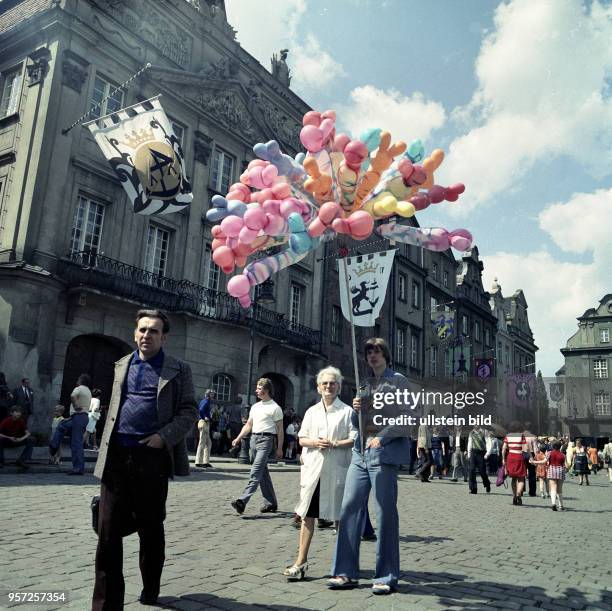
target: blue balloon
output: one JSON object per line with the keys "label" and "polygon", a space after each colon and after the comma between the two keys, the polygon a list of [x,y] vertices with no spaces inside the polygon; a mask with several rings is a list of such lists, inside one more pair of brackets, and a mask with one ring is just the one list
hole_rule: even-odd
{"label": "blue balloon", "polygon": [[253,146],[253,151],[260,159],[271,162],[278,170],[280,176],[285,176],[291,181],[300,180],[305,174],[303,168],[292,158],[288,155],[282,153],[278,141],[271,140],[266,143],[258,143]]}
{"label": "blue balloon", "polygon": [[423,142],[419,139],[414,139],[410,144],[405,154],[412,163],[416,163],[424,159],[425,152]]}

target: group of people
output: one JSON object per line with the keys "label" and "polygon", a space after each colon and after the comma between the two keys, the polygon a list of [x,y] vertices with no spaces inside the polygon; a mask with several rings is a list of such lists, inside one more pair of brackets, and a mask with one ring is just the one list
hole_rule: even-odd
{"label": "group of people", "polygon": [[[372,496],[376,522],[376,563],[372,587],[374,594],[386,595],[396,588],[400,572],[398,493],[398,473],[411,455],[411,439],[387,428],[379,429],[361,419],[364,397],[354,397],[351,407],[339,400],[343,378],[337,367],[325,367],[315,378],[320,400],[308,409],[299,428],[292,418],[288,424],[281,408],[275,400],[272,380],[260,378],[256,386],[257,400],[231,442],[234,449],[249,435],[254,457],[247,486],[230,504],[241,515],[259,486],[264,498],[261,513],[277,512],[278,502],[267,464],[272,452],[281,460],[285,434],[291,431],[302,449],[299,499],[295,511],[300,519],[299,548],[294,562],[283,571],[290,581],[305,578],[316,518],[333,523],[338,531],[328,587],[338,589],[354,587],[358,583],[360,543],[369,526],[368,501]],[[101,480],[92,610],[122,609],[125,591],[122,538],[137,531],[140,539],[140,568],[143,586],[139,601],[149,605],[157,602],[165,556],[164,525],[169,478],[190,473],[186,438],[197,423],[201,433],[196,464],[209,467],[209,436],[201,435],[212,419],[210,391],[197,407],[190,366],[162,350],[171,327],[167,316],[159,310],[139,310],[134,335],[136,349],[116,363],[113,385],[94,475]],[[486,490],[491,489],[486,467],[497,441],[501,469],[512,481],[513,504],[521,506],[526,478],[531,469],[541,481],[542,495],[550,494],[552,510],[563,510],[563,481],[568,468],[573,469],[588,486],[588,471],[595,456],[578,441],[565,447],[560,440],[536,447],[524,433],[508,432],[502,443],[477,426],[469,433],[465,450],[459,429],[451,436],[453,480],[461,467],[471,493],[477,493],[476,476],[479,472]],[[71,395],[71,417],[58,413],[50,450],[57,452],[63,434],[71,434],[74,472],[82,472],[83,440],[93,419],[90,413],[97,397],[82,376]],[[363,354],[370,372],[371,391],[401,382],[404,377],[390,368],[391,354],[384,339],[372,338],[365,343]],[[438,432],[420,428],[416,446],[420,463],[417,474],[426,482],[435,474],[442,478],[446,448]],[[31,445],[21,410],[15,407],[0,423],[0,447],[26,441],[24,463]],[[612,442],[604,448],[603,458],[612,482]]]}

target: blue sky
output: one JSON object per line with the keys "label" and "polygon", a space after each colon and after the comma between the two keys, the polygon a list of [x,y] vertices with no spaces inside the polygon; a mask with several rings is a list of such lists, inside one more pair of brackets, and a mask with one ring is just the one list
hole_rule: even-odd
{"label": "blue sky", "polygon": [[316,110],[336,109],[339,128],[356,136],[365,127],[380,127],[391,132],[395,140],[423,139],[427,151],[442,147],[448,155],[435,177],[438,184],[466,183],[466,191],[457,204],[434,205],[417,215],[421,226],[466,227],[474,234],[484,265],[485,289],[497,277],[506,297],[522,287],[529,305],[529,319],[539,348],[537,363],[544,375],[553,375],[563,362],[559,349],[576,329],[576,318],[612,289],[612,3],[574,0],[441,0],[421,3],[410,0],[267,0],[264,4],[246,0],[225,0],[229,19],[242,46],[269,69],[271,54],[288,47],[293,89]]}

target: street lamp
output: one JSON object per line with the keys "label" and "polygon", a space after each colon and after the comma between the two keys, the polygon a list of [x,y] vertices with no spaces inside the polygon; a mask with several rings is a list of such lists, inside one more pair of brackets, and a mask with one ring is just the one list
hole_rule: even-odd
{"label": "street lamp", "polygon": [[[260,304],[271,304],[275,302],[273,291],[274,285],[273,281],[268,279],[256,288],[254,297],[251,307],[249,355],[247,381],[247,407],[251,405],[252,388],[252,381],[254,361],[255,327],[257,312],[257,306]],[[250,438],[250,434],[241,440],[241,446],[238,461],[243,464],[250,464],[249,456]]]}

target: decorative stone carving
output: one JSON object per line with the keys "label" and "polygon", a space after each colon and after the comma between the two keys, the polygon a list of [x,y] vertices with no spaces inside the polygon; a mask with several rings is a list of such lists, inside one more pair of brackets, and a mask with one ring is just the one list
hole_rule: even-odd
{"label": "decorative stone carving", "polygon": [[213,139],[209,136],[199,131],[195,131],[194,136],[194,154],[195,160],[207,166],[213,146]]}
{"label": "decorative stone carving", "polygon": [[299,134],[302,126],[296,121],[283,114],[278,107],[273,107],[269,100],[265,99],[260,101],[259,107],[264,115],[265,121],[274,134],[274,138],[291,148],[296,152],[300,151],[302,147],[299,138]]}
{"label": "decorative stone carving", "polygon": [[69,87],[78,93],[81,93],[82,87],[87,79],[87,70],[82,68],[76,64],[66,59],[62,63],[62,84]]}
{"label": "decorative stone carving", "polygon": [[291,79],[290,71],[286,62],[286,60],[289,50],[287,49],[280,50],[280,59],[278,59],[277,55],[273,54],[271,62],[272,66],[272,75],[280,82],[287,87],[289,87]]}
{"label": "decorative stone carving", "polygon": [[32,60],[26,66],[28,76],[29,86],[32,86],[43,81],[48,71],[48,65],[52,54],[48,48],[40,48],[29,55],[29,60]]}
{"label": "decorative stone carving", "polygon": [[250,140],[256,137],[257,132],[250,115],[239,98],[234,94],[229,92],[212,94],[201,92],[197,97],[196,102],[207,112],[215,117],[221,125],[241,135],[248,140]]}

